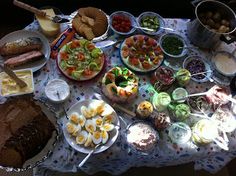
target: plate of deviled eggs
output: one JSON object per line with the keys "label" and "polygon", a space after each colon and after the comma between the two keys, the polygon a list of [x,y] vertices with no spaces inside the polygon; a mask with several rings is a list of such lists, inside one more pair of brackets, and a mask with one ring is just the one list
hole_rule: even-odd
{"label": "plate of deviled eggs", "polygon": [[114,143],[118,137],[119,133],[120,122],[118,117],[116,113],[112,107],[108,104],[101,100],[96,100],[92,99],[90,100],[84,100],[76,103],[69,109],[67,113],[69,119],[64,118],[63,127],[63,132],[67,142],[69,143],[69,145],[79,152],[87,154],[88,153],[95,148],[98,144],[99,146],[94,153],[99,153],[104,151],[110,147]]}

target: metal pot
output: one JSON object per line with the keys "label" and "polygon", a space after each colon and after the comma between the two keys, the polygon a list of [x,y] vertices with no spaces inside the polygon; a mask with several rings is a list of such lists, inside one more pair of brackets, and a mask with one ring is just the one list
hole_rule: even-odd
{"label": "metal pot", "polygon": [[[195,45],[199,47],[209,49],[217,47],[220,43],[222,41],[224,41],[229,44],[236,40],[236,37],[233,38],[229,35],[236,31],[236,16],[234,12],[230,7],[223,3],[218,1],[210,0],[207,0],[199,2],[195,8],[195,11],[196,19],[195,19],[188,23],[187,28],[187,34],[190,41]],[[229,32],[218,32],[211,29],[207,26],[200,20],[199,15],[200,14],[208,11],[215,12],[219,12],[223,18],[228,20],[230,24],[230,28]]]}

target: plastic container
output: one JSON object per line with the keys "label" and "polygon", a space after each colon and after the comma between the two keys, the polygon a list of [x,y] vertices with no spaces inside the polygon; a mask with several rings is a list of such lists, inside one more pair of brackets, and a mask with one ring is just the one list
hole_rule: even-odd
{"label": "plastic container", "polygon": [[188,142],[189,140],[190,142],[191,135],[191,131],[190,127],[186,124],[181,122],[177,122],[175,123],[174,123],[169,127],[168,132],[169,130],[168,135],[172,142],[178,144],[184,144]]}
{"label": "plastic container", "polygon": [[65,101],[69,98],[70,94],[70,88],[68,84],[63,80],[59,79],[54,79],[50,81],[49,81],[45,88],[45,93],[48,99],[54,103],[61,103]]}
{"label": "plastic container", "polygon": [[16,82],[9,77],[5,72],[0,73],[0,78],[1,82],[0,87],[1,85],[1,96],[5,97],[22,95],[27,94],[33,93],[34,91],[34,85],[32,69],[22,69],[20,70],[15,70],[14,73],[27,84],[27,86],[22,88],[20,88],[20,86],[16,84]]}

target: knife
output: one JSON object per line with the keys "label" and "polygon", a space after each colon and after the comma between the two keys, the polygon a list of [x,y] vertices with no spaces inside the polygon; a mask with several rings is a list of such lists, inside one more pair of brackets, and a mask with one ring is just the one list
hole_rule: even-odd
{"label": "knife", "polygon": [[2,68],[4,72],[12,78],[20,87],[21,88],[28,86],[27,85],[25,82],[18,77],[17,76],[11,69],[4,65],[0,64],[0,68]]}
{"label": "knife", "polygon": [[95,43],[95,46],[99,48],[103,48],[108,47],[110,46],[119,44],[122,40],[115,40],[107,39],[109,40],[100,41]]}
{"label": "knife", "polygon": [[57,16],[52,16],[45,14],[47,13],[42,10],[36,8],[25,3],[21,2],[17,0],[14,0],[13,3],[13,4],[17,6],[33,13],[37,15],[45,17],[56,23],[64,23],[69,22],[69,19],[64,18],[60,18],[62,17],[55,15]]}

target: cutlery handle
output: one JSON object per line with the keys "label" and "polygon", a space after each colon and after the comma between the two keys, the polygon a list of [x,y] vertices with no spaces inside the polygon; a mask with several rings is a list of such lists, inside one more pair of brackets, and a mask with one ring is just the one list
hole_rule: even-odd
{"label": "cutlery handle", "polygon": [[92,150],[81,162],[79,165],[79,168],[83,166],[85,162],[89,159],[92,154],[93,154],[94,150]]}
{"label": "cutlery handle", "polygon": [[46,12],[45,12],[34,7],[24,3],[17,0],[14,0],[13,3],[13,4],[17,6],[33,13],[40,16],[44,16],[45,17],[46,16]]}
{"label": "cutlery handle", "polygon": [[17,76],[12,70],[5,66],[1,65],[0,66],[4,71],[4,72],[10,76],[18,85],[22,88],[27,86],[27,84],[19,78]]}

